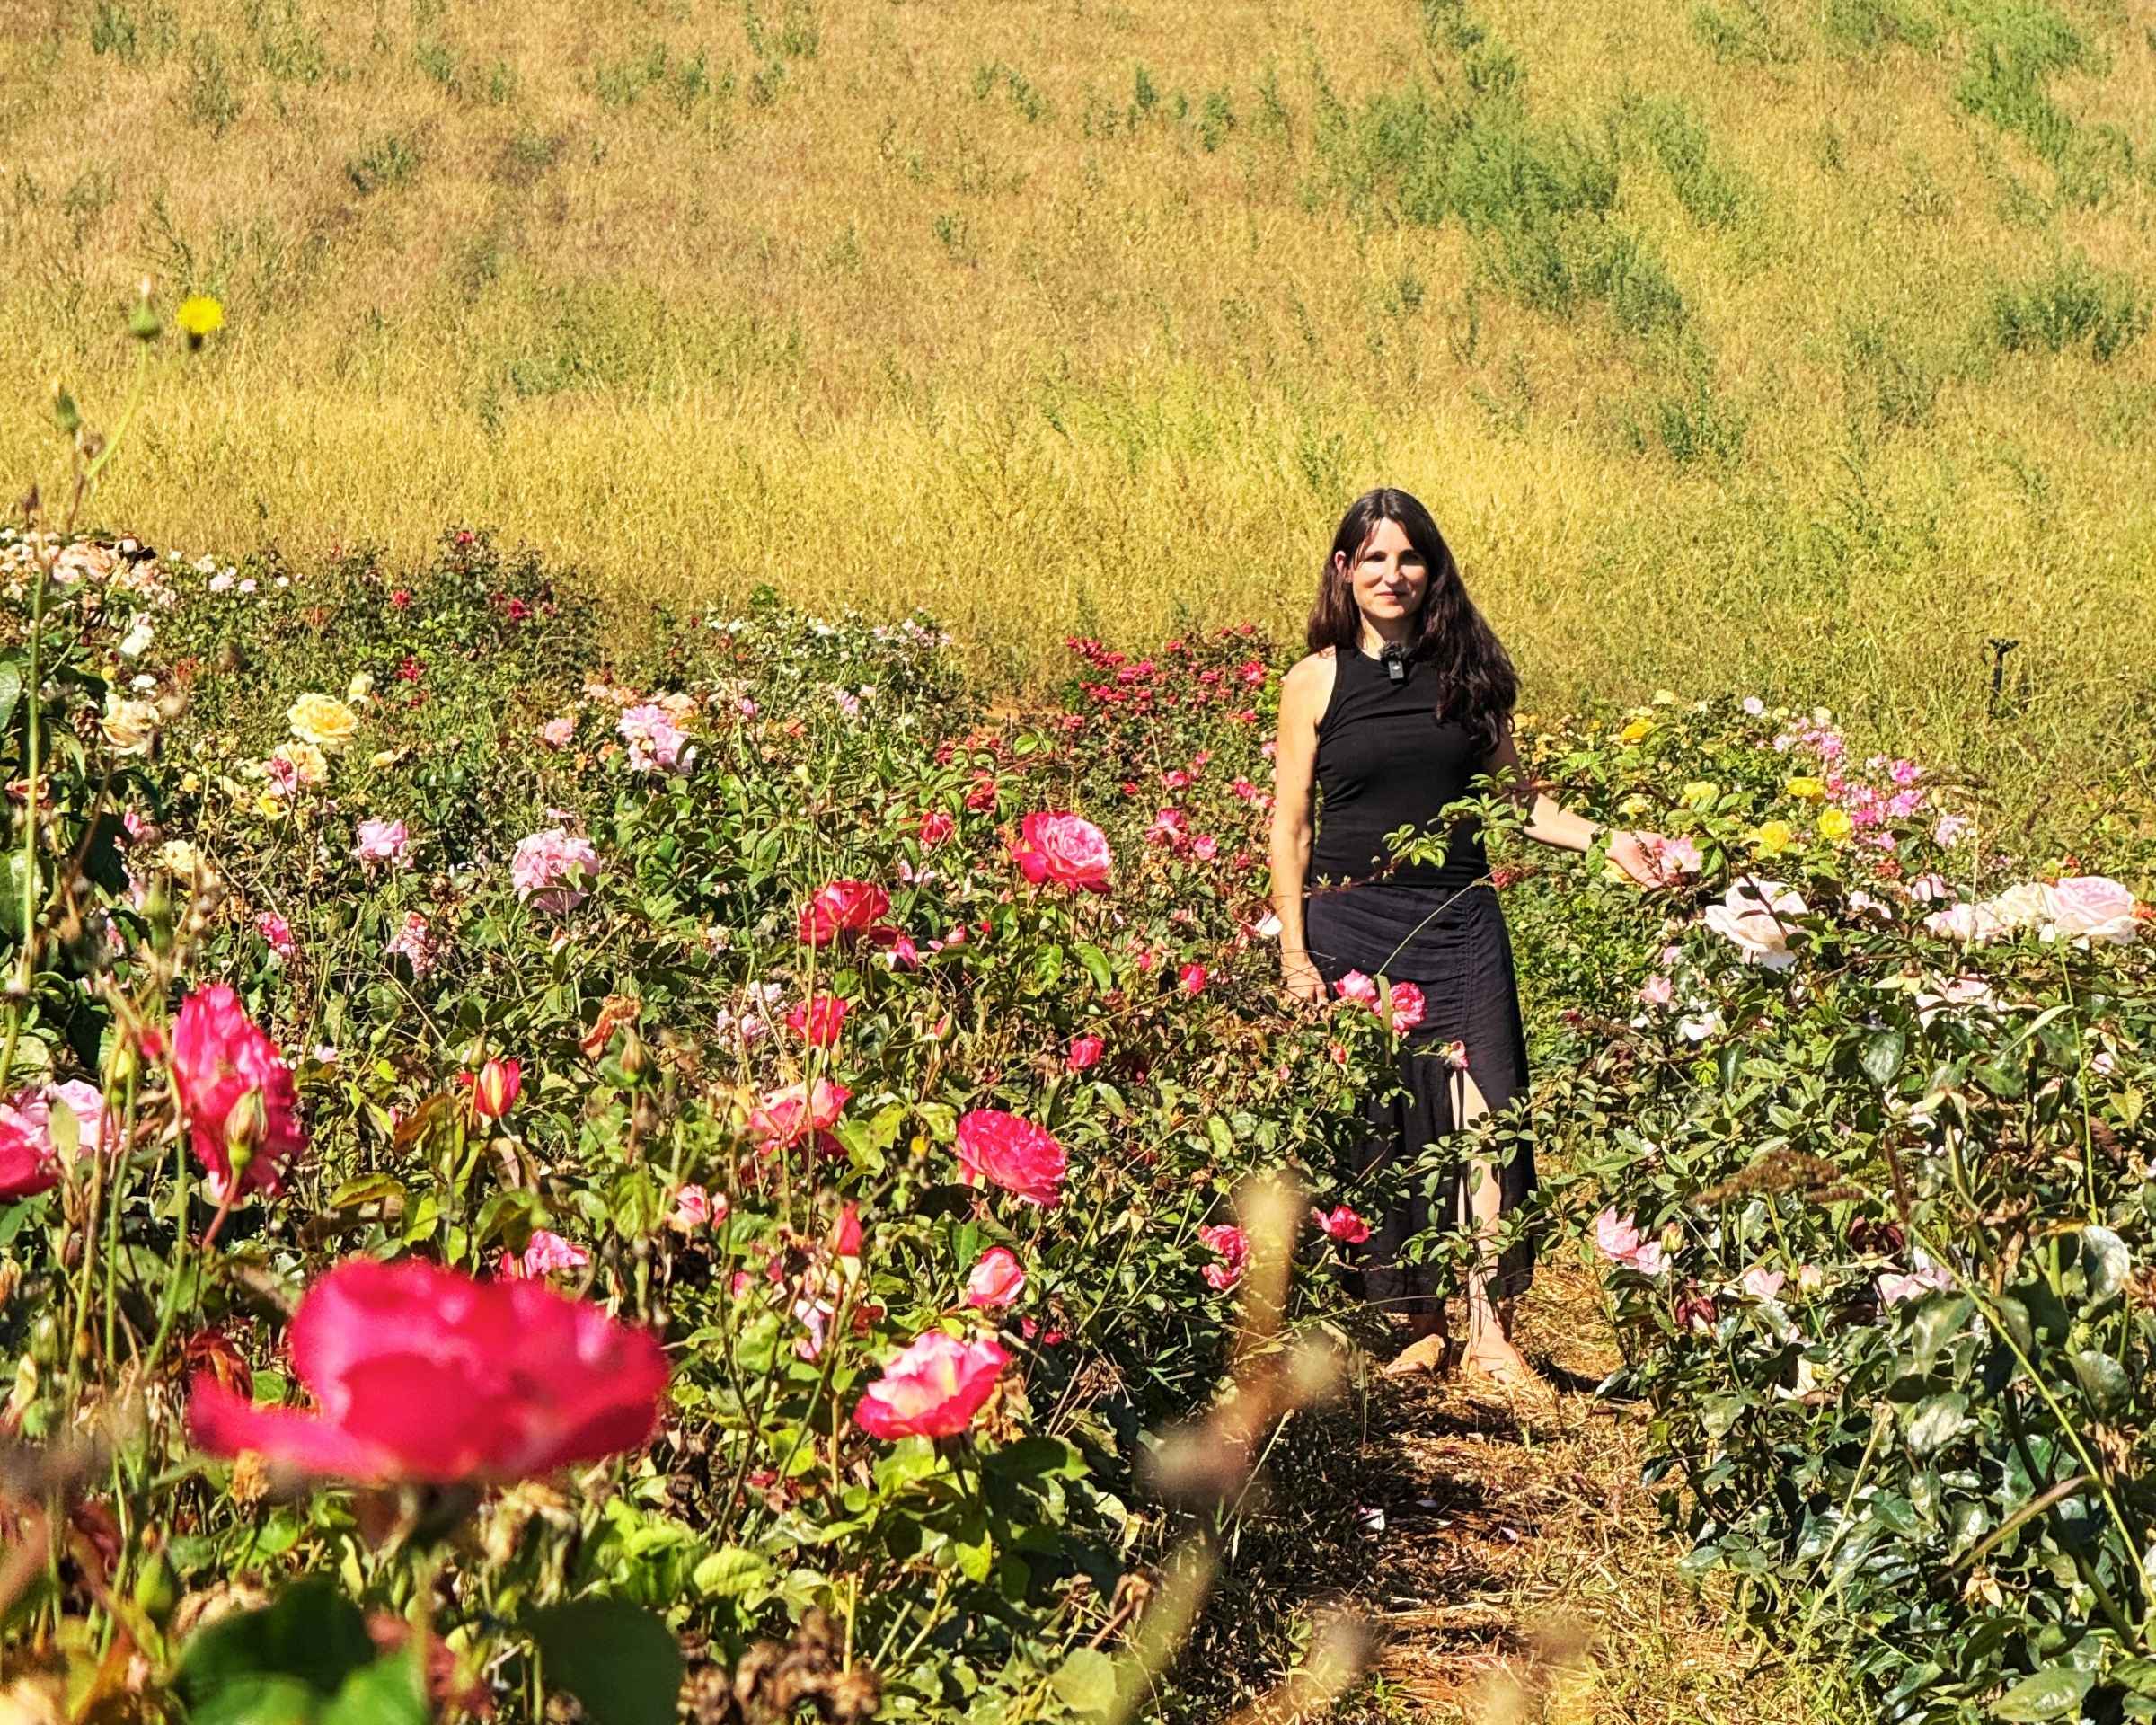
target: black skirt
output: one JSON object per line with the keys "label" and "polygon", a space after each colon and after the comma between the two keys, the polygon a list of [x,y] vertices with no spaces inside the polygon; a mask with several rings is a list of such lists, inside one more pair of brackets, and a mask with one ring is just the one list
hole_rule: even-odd
{"label": "black skirt", "polygon": [[[1400,1158],[1418,1159],[1423,1148],[1457,1129],[1455,1071],[1443,1050],[1454,1041],[1463,1046],[1467,1069],[1494,1114],[1524,1099],[1527,1089],[1526,1051],[1511,949],[1498,892],[1485,881],[1459,889],[1378,883],[1313,892],[1305,900],[1305,944],[1330,994],[1350,970],[1418,986],[1424,996],[1425,1020],[1402,1039],[1399,1076],[1406,1094],[1365,1101],[1369,1130],[1351,1175],[1360,1179]],[[1401,1263],[1397,1254],[1409,1239],[1436,1225],[1462,1226],[1467,1219],[1463,1182],[1455,1173],[1386,1208],[1362,1254],[1365,1296],[1392,1309],[1420,1314],[1435,1309],[1445,1279],[1434,1266]],[[1502,1212],[1524,1201],[1536,1184],[1531,1150],[1524,1141],[1498,1172]],[[1532,1273],[1532,1249],[1523,1241],[1504,1253],[1490,1294],[1507,1299],[1524,1291]]]}

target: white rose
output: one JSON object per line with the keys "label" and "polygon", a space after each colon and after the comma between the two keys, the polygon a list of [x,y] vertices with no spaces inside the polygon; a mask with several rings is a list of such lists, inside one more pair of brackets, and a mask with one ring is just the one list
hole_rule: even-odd
{"label": "white rose", "polygon": [[1708,926],[1737,946],[1745,962],[1780,971],[1795,963],[1795,955],[1789,946],[1789,919],[1806,914],[1807,907],[1799,895],[1775,881],[1760,881],[1756,893],[1742,882],[1728,889],[1722,904],[1710,907],[1704,916]]}
{"label": "white rose", "polygon": [[2122,945],[2131,943],[2136,937],[2135,901],[2132,891],[2120,883],[2101,876],[2064,877],[2046,890],[2049,917],[2060,936],[2072,939],[2087,938]]}

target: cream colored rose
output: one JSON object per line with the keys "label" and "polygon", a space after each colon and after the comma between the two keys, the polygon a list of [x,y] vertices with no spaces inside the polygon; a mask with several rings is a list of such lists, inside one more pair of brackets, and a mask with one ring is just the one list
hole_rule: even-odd
{"label": "cream colored rose", "polygon": [[299,786],[310,788],[326,782],[329,771],[327,760],[322,749],[308,741],[282,744],[273,752],[272,760],[287,764]]}
{"label": "cream colored rose", "polygon": [[366,704],[372,696],[375,680],[370,673],[362,671],[355,674],[349,684],[346,698],[347,702],[355,706]]}
{"label": "cream colored rose", "polygon": [[155,705],[148,701],[122,697],[108,692],[101,727],[105,739],[116,753],[125,756],[147,756],[154,742],[159,721]]}
{"label": "cream colored rose", "polygon": [[155,854],[158,864],[179,880],[193,882],[207,881],[214,877],[206,859],[192,844],[183,839],[173,839],[161,845]]}
{"label": "cream colored rose", "polygon": [[287,712],[287,723],[295,737],[330,754],[340,753],[357,732],[358,718],[347,704],[324,694],[311,693],[300,695]]}

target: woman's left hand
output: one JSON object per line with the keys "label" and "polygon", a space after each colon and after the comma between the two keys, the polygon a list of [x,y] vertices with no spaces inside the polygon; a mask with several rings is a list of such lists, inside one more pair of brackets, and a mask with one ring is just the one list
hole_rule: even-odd
{"label": "woman's left hand", "polygon": [[1610,862],[1637,886],[1652,889],[1667,885],[1671,877],[1659,858],[1663,842],[1657,835],[1629,831],[1613,831],[1610,836],[1607,853]]}

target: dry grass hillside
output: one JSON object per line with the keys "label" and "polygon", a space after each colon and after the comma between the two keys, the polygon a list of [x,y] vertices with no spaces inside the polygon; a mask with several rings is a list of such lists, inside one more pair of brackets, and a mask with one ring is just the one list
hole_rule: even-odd
{"label": "dry grass hillside", "polygon": [[[1998,779],[2017,808],[2100,809],[2055,792],[2148,769],[2156,517],[2155,18],[2128,0],[765,0],[492,6],[439,0],[7,0],[0,80],[1,466],[28,474],[52,447],[42,394],[57,373],[108,403],[124,385],[121,318],[137,279],[222,297],[229,326],[193,367],[154,382],[151,432],[102,498],[106,520],[190,547],[427,542],[448,521],[484,521],[572,558],[630,596],[730,596],[760,582],[886,613],[925,604],[1015,684],[1053,671],[1066,632],[1142,642],[1188,622],[1299,620],[1319,554],[1345,501],[1380,480],[1423,495],[1522,660],[1533,705],[1741,685],[1823,702]],[[1994,694],[1986,641],[2014,640]]]}

